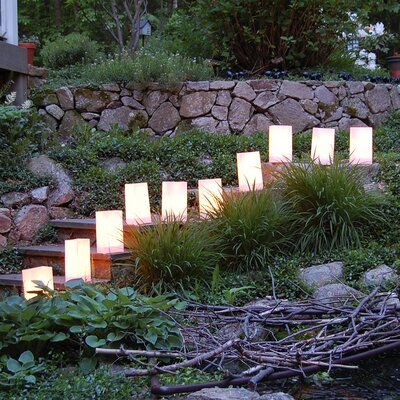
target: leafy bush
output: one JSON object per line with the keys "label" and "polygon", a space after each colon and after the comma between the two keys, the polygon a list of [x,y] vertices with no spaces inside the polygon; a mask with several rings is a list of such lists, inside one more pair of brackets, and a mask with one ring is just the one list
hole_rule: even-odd
{"label": "leafy bush", "polygon": [[78,33],[73,33],[58,38],[53,41],[48,41],[44,46],[41,52],[43,62],[46,67],[55,69],[62,68],[66,66],[84,63],[90,63],[94,61],[99,51],[99,45],[84,34]]}
{"label": "leafy bush", "polygon": [[250,192],[225,194],[222,201],[218,201],[218,205],[209,212],[212,223],[212,227],[221,244],[223,254],[230,269],[248,270],[264,268],[272,255],[283,250],[290,242],[291,236],[288,228],[290,223],[290,214],[286,205],[271,190],[255,191],[251,190]]}
{"label": "leafy bush", "polygon": [[48,346],[67,341],[71,349],[82,347],[118,346],[122,342],[134,347],[147,348],[172,348],[180,345],[180,338],[177,328],[170,318],[161,312],[178,305],[177,301],[163,296],[152,298],[138,295],[133,288],[111,289],[106,293],[92,286],[82,283],[62,293],[51,293],[50,297],[38,296],[31,301],[26,301],[18,296],[10,296],[0,303],[0,349],[11,354],[26,348],[31,349],[35,348],[37,352],[50,350]]}
{"label": "leafy bush", "polygon": [[388,153],[389,152],[395,152],[400,153],[400,111],[395,111],[397,112],[392,113],[384,125],[378,127],[375,131],[374,139],[375,149],[377,151]]}
{"label": "leafy bush", "polygon": [[24,265],[23,260],[16,248],[7,247],[0,252],[0,274],[15,273],[19,272],[23,269]]}
{"label": "leafy bush", "polygon": [[209,37],[218,48],[220,54],[242,67],[251,70],[258,70],[279,65],[288,67],[311,66],[326,63],[329,55],[337,48],[344,45],[343,33],[354,27],[349,14],[353,5],[345,0],[297,1],[289,0],[285,1],[277,0],[266,2],[262,0],[252,0],[245,2],[230,0],[200,0],[196,4],[197,17],[209,26]]}
{"label": "leafy bush", "polygon": [[156,285],[167,287],[174,287],[183,282],[208,279],[220,260],[218,241],[211,236],[210,225],[205,222],[183,221],[169,216],[166,222],[159,222],[150,228],[133,229],[126,242],[126,247],[132,253],[131,260],[124,264],[132,267],[132,278],[136,285],[147,291]]}
{"label": "leafy bush", "polygon": [[365,190],[362,183],[361,174],[357,167],[351,168],[336,161],[328,167],[312,162],[310,166],[302,164],[287,164],[278,175],[282,182],[282,187],[285,198],[289,201],[293,208],[298,239],[297,241],[299,250],[311,250],[317,253],[342,247],[348,248],[360,246],[360,241],[363,233],[367,227],[376,224],[382,223],[383,217],[379,209],[384,199],[371,192]]}

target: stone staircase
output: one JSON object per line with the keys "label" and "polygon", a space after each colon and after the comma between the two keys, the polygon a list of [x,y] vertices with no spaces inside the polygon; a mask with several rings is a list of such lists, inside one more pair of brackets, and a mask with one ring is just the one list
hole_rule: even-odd
{"label": "stone staircase", "polygon": [[[128,257],[128,252],[109,254],[104,254],[96,252],[96,232],[95,219],[57,219],[49,221],[49,225],[56,229],[59,240],[59,244],[36,245],[24,246],[18,247],[18,252],[23,258],[26,269],[41,266],[52,266],[54,270],[54,284],[56,288],[61,288],[64,284],[64,259],[65,255],[64,246],[64,240],[80,238],[88,238],[91,242],[91,252],[92,278],[95,282],[111,280],[112,276],[111,265]],[[0,275],[0,286],[5,286],[22,287],[22,278],[21,274],[8,274],[6,275]],[[124,228],[125,235],[130,229],[127,224]]]}

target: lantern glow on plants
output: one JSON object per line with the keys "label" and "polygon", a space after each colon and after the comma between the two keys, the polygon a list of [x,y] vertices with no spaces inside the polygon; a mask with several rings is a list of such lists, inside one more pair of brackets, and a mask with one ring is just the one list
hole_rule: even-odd
{"label": "lantern glow on plants", "polygon": [[354,164],[371,165],[373,162],[373,131],[371,127],[350,127],[350,155],[349,160],[350,164]]}
{"label": "lantern glow on plants", "polygon": [[130,184],[125,184],[125,204],[126,220],[127,224],[132,225],[150,224],[152,221],[150,209],[150,204],[148,187],[148,183],[134,183]]}
{"label": "lantern glow on plants", "polygon": [[169,218],[175,218],[184,221],[187,219],[187,182],[183,181],[167,181],[162,183],[162,219],[165,220]]}
{"label": "lantern glow on plants", "polygon": [[237,166],[238,174],[239,190],[243,192],[255,189],[255,190],[259,190],[263,189],[263,178],[262,173],[260,152],[256,151],[257,152],[249,152],[237,153]]}
{"label": "lantern glow on plants", "polygon": [[223,192],[222,185],[222,180],[218,178],[216,179],[204,179],[198,181],[199,197],[199,208],[201,217],[206,217],[210,211],[217,210],[222,199]]}
{"label": "lantern glow on plants", "polygon": [[124,251],[123,234],[123,212],[120,210],[111,210],[107,211],[96,211],[96,242],[97,252],[104,254],[119,253]]}
{"label": "lantern glow on plants", "polygon": [[314,161],[323,165],[330,165],[332,162],[334,157],[335,135],[335,129],[331,128],[313,128],[312,137],[312,145],[311,156]]}
{"label": "lantern glow on plants", "polygon": [[269,163],[283,163],[292,161],[292,126],[284,125],[273,125],[269,127]]}
{"label": "lantern glow on plants", "polygon": [[22,270],[23,290],[24,299],[28,300],[38,295],[36,293],[32,293],[33,291],[37,292],[42,290],[37,286],[38,281],[49,288],[49,289],[54,290],[53,273],[52,267],[44,266],[32,268]]}
{"label": "lantern glow on plants", "polygon": [[81,238],[77,239],[65,240],[65,281],[77,279],[82,279],[85,281],[91,281],[91,264],[90,243],[90,239]]}

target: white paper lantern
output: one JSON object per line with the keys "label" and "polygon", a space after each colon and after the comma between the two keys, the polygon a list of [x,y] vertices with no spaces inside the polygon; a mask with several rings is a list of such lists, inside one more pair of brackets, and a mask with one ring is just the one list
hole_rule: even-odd
{"label": "white paper lantern", "polygon": [[150,224],[152,221],[150,209],[150,204],[148,187],[148,183],[134,183],[130,184],[125,184],[125,204],[126,220],[127,224],[131,225],[135,225]]}
{"label": "white paper lantern", "polygon": [[187,217],[187,182],[181,181],[168,181],[162,183],[162,219],[165,220],[169,218],[173,218],[183,220],[181,221],[186,221]]}
{"label": "white paper lantern", "polygon": [[238,174],[239,190],[243,192],[255,189],[255,190],[259,190],[263,189],[263,179],[261,165],[261,161],[260,152],[256,151],[257,152],[249,152],[237,153],[237,166]]}
{"label": "white paper lantern", "polygon": [[82,279],[85,281],[91,281],[91,262],[90,243],[90,239],[80,238],[82,239],[77,239],[65,240],[65,281],[76,279]]}
{"label": "white paper lantern", "polygon": [[124,252],[123,233],[123,213],[119,210],[111,210],[107,211],[96,211],[96,242],[97,252],[100,253],[107,254]]}
{"label": "white paper lantern", "polygon": [[311,156],[314,161],[323,165],[330,165],[332,162],[334,157],[335,135],[335,129],[331,128],[313,128],[312,137],[312,145]]}
{"label": "white paper lantern", "polygon": [[199,197],[199,206],[200,216],[204,218],[208,215],[208,213],[218,209],[223,197],[222,180],[218,178],[219,179],[206,179],[198,181]]}
{"label": "white paper lantern", "polygon": [[350,152],[349,163],[354,164],[371,165],[373,162],[373,131],[371,127],[350,127]]}
{"label": "white paper lantern", "polygon": [[53,274],[53,268],[46,266],[40,266],[42,267],[31,268],[22,270],[23,290],[24,299],[28,300],[35,297],[38,294],[30,292],[37,291],[42,291],[35,282],[40,282],[49,288],[54,290]]}
{"label": "white paper lantern", "polygon": [[269,163],[284,163],[292,161],[292,126],[282,125],[273,125],[269,127]]}

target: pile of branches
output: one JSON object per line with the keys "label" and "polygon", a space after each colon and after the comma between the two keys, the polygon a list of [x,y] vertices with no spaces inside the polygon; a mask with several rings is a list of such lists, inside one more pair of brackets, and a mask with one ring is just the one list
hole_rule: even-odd
{"label": "pile of branches", "polygon": [[[214,306],[191,303],[184,311],[170,310],[169,314],[180,328],[183,340],[182,351],[147,351],[120,349],[97,349],[97,354],[111,354],[129,357],[139,361],[143,367],[125,370],[126,376],[153,376],[153,393],[166,394],[198,390],[205,387],[237,385],[247,384],[253,390],[262,379],[276,379],[299,375],[306,376],[321,370],[332,370],[332,368],[357,368],[357,361],[400,346],[400,308],[395,292],[380,294],[377,287],[373,292],[361,299],[351,297],[338,302],[331,299],[321,300],[311,300],[291,302],[286,300],[268,299],[241,307],[225,306]],[[187,367],[197,367],[204,370],[219,369],[224,371],[225,376],[224,380],[181,386],[167,387],[158,385],[157,376],[166,373],[173,374]],[[239,372],[233,373],[231,367],[233,363]],[[143,363],[143,356],[149,362]]]}

